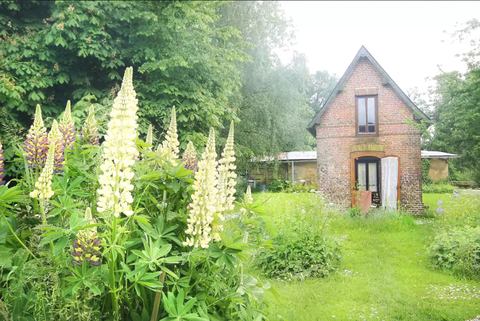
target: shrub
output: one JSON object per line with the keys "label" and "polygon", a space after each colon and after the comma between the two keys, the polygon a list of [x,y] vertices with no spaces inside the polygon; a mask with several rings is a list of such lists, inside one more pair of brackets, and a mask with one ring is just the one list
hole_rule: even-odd
{"label": "shrub", "polygon": [[422,186],[422,192],[425,193],[452,193],[457,187],[454,186],[444,182],[444,183],[424,184]]}
{"label": "shrub", "polygon": [[290,280],[294,279],[301,280],[310,277],[323,277],[327,276],[338,268],[341,258],[340,252],[341,248],[340,244],[332,238],[320,234],[307,232],[292,235],[284,234],[279,234],[274,240],[275,249],[268,251],[263,251],[257,258],[256,264],[263,272],[267,276],[271,278],[278,278]]}
{"label": "shrub", "polygon": [[438,234],[435,238],[432,244],[428,247],[427,251],[433,267],[446,269],[463,276],[472,277],[478,277],[480,270],[480,227],[457,227]]}
{"label": "shrub", "polygon": [[268,185],[267,190],[273,192],[283,192],[290,188],[292,184],[290,182],[286,181],[274,180],[276,181],[274,181]]}
{"label": "shrub", "polygon": [[313,189],[313,190],[317,190],[317,186],[315,184],[303,185],[299,185],[295,184],[286,188],[285,192],[291,193],[296,192],[308,192]]}

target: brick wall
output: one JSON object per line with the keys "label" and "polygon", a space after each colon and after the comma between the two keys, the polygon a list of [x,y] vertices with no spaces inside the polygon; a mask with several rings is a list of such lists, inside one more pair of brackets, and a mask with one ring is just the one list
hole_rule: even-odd
{"label": "brick wall", "polygon": [[[318,162],[318,188],[335,202],[346,208],[351,206],[351,171],[352,157],[356,157],[351,151],[353,145],[384,145],[384,151],[379,154],[386,156],[399,156],[399,161],[401,197],[400,204],[413,214],[423,214],[421,183],[421,158],[420,131],[406,121],[406,118],[414,119],[413,112],[389,85],[383,85],[381,76],[367,59],[359,59],[359,61],[345,84],[344,90],[338,94],[324,114],[316,128]],[[355,137],[355,94],[363,94],[362,89],[367,94],[378,92],[378,103],[379,137]]]}

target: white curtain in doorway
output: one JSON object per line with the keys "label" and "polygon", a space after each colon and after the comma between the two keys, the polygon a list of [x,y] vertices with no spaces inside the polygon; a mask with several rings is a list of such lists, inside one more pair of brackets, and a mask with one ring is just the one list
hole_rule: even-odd
{"label": "white curtain in doorway", "polygon": [[397,210],[397,198],[398,176],[398,157],[386,157],[381,159],[382,183],[382,189],[381,193],[382,207],[388,209]]}

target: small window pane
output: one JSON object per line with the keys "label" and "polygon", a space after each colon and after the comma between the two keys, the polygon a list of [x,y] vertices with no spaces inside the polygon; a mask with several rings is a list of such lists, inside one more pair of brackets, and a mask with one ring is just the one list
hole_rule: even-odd
{"label": "small window pane", "polygon": [[377,186],[377,164],[375,163],[370,163],[368,164],[369,178],[369,186],[368,190],[373,191],[371,192],[376,192],[378,191]]}
{"label": "small window pane", "polygon": [[366,125],[366,113],[365,98],[359,98],[358,101],[358,109],[359,125]]}
{"label": "small window pane", "polygon": [[365,133],[366,131],[366,126],[365,125],[361,125],[360,127],[359,125],[359,133]]}
{"label": "small window pane", "polygon": [[368,128],[368,132],[371,133],[375,133],[375,125],[369,125]]}
{"label": "small window pane", "polygon": [[371,97],[372,98],[368,98],[368,124],[375,124],[375,98]]}
{"label": "small window pane", "polygon": [[366,189],[366,164],[364,163],[358,163],[358,172],[357,170],[358,179],[357,186],[359,191],[365,191]]}

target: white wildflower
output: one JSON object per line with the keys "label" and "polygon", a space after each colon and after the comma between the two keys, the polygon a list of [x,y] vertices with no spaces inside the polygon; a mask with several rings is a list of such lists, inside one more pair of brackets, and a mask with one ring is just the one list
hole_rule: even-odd
{"label": "white wildflower", "polygon": [[157,150],[157,154],[161,157],[163,161],[168,161],[174,166],[178,165],[179,145],[177,131],[176,115],[175,106],[173,106],[171,115],[171,119],[170,123],[165,139],[162,144],[158,146]]}
{"label": "white wildflower", "polygon": [[190,236],[183,244],[186,246],[193,246],[197,247],[208,248],[212,237],[212,225],[219,225],[217,214],[217,196],[216,167],[217,163],[216,159],[217,155],[215,151],[215,130],[211,128],[207,143],[205,150],[202,154],[202,159],[198,164],[197,170],[195,174],[195,181],[193,187],[195,191],[192,197],[192,202],[190,205],[190,214],[187,220],[188,225],[185,233]]}
{"label": "white wildflower", "polygon": [[[249,186],[247,186],[247,189],[244,197],[247,204],[253,204],[253,198],[251,192],[251,187]],[[248,211],[244,208],[241,208],[240,211],[244,214]]]}
{"label": "white wildflower", "polygon": [[38,198],[42,202],[47,199],[50,199],[54,194],[52,187],[51,189],[54,168],[55,142],[51,142],[49,149],[47,156],[46,164],[41,173],[35,185],[36,189],[32,191],[29,195],[33,198]]}
{"label": "white wildflower", "polygon": [[234,141],[234,124],[232,120],[229,133],[224,150],[222,153],[222,157],[219,162],[218,171],[218,189],[219,193],[218,212],[223,214],[220,215],[221,218],[226,211],[233,211],[235,198],[234,196],[236,183],[236,174],[234,171],[236,168],[235,164]]}
{"label": "white wildflower", "polygon": [[103,173],[99,177],[99,181],[101,188],[97,191],[100,196],[97,205],[98,212],[104,212],[113,211],[114,216],[118,218],[122,212],[127,216],[134,215],[130,205],[134,201],[130,191],[134,189],[131,180],[134,175],[131,168],[134,164],[137,153],[135,146],[138,125],[136,121],[138,117],[136,113],[138,109],[137,104],[136,94],[133,87],[132,78],[132,66],[126,69],[121,88],[114,102],[110,115],[111,118],[108,124],[108,128],[103,145],[103,155],[104,161],[100,168]]}

